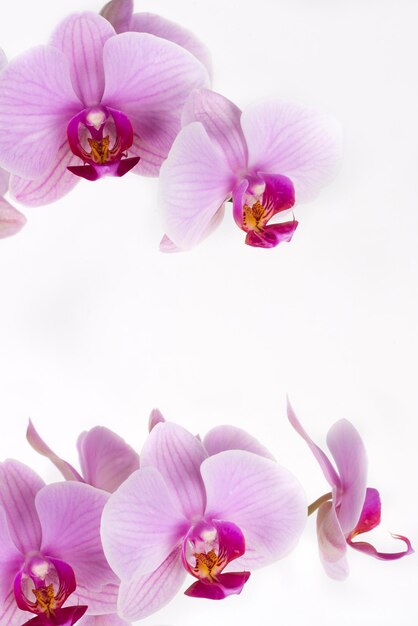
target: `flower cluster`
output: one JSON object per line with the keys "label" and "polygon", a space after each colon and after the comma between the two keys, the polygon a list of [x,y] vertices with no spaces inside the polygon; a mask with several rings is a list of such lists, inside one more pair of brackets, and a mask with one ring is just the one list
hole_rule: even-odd
{"label": "flower cluster", "polygon": [[[255,247],[270,248],[291,239],[298,223],[294,217],[277,222],[273,218],[288,214],[296,203],[312,199],[332,177],[338,163],[341,143],[339,128],[333,119],[311,109],[281,101],[261,102],[242,111],[233,103],[210,89],[213,74],[209,51],[190,31],[159,16],[147,13],[133,13],[133,0],[112,0],[97,14],[90,12],[72,14],[56,27],[47,44],[32,49],[3,65],[0,75],[0,165],[11,175],[9,191],[14,200],[26,206],[44,205],[62,198],[83,178],[91,182],[106,176],[122,177],[129,172],[146,176],[159,176],[159,202],[166,232],[159,247],[164,251],[187,249],[195,245],[221,222],[226,201],[231,201],[233,219],[246,234],[244,243]],[[25,224],[25,218],[1,199],[0,218],[0,237],[14,234]],[[6,193],[6,181],[0,191]]]}
{"label": "flower cluster", "polygon": [[366,489],[366,455],[360,436],[347,420],[338,421],[328,433],[328,442],[338,468],[338,474],[324,453],[310,440],[289,405],[289,421],[310,446],[333,490],[308,507],[303,488],[290,471],[278,464],[270,452],[250,434],[234,426],[216,426],[201,439],[175,423],[167,422],[157,409],[150,416],[149,434],[139,455],[116,434],[104,427],[96,427],[78,437],[80,472],[52,451],[29,422],[26,438],[35,450],[51,460],[66,480],[48,486],[31,468],[11,459],[0,464],[0,511],[1,623],[7,626],[73,626],[122,626],[152,614],[170,601],[182,586],[186,576],[195,580],[183,592],[189,597],[219,600],[241,592],[253,571],[285,557],[295,548],[309,515],[318,508],[318,536],[321,560],[328,575],[339,580],[347,576],[346,544],[378,559],[397,559],[413,552],[409,539],[394,534],[406,543],[406,550],[388,555],[377,551],[370,543],[352,541],[356,536],[375,527],[380,522],[380,499],[376,489]]}

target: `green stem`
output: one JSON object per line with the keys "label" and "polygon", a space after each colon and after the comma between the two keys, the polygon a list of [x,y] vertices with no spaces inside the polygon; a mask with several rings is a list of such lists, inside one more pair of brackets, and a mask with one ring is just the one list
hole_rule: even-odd
{"label": "green stem", "polygon": [[318,498],[318,499],[308,506],[308,516],[309,516],[313,513],[324,503],[328,501],[332,500],[332,494],[333,493],[329,492]]}

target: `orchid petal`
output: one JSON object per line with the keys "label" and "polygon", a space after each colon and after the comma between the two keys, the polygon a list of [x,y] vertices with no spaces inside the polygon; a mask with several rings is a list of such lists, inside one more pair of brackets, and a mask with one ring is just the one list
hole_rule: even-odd
{"label": "orchid petal", "polygon": [[[145,154],[140,150],[137,155],[144,159],[148,151],[151,153],[159,166],[166,157],[180,127],[180,112],[189,93],[195,88],[205,86],[208,80],[206,69],[190,53],[169,41],[144,33],[134,33],[130,32],[119,35],[108,40],[104,47],[104,63],[106,82],[103,104],[124,112],[129,118],[144,150]],[[141,171],[141,160],[136,169]]]}
{"label": "orchid petal", "polygon": [[25,622],[22,626],[53,626],[73,626],[85,613],[88,607],[86,606],[67,606],[67,607],[56,609],[54,612],[53,623],[47,615],[42,613],[31,619]]}
{"label": "orchid petal", "polygon": [[17,605],[13,591],[10,592],[4,603],[1,604],[0,609],[0,620],[1,626],[21,626],[28,617],[28,612],[20,610]]}
{"label": "orchid petal", "polygon": [[160,411],[156,408],[154,408],[151,412],[151,413],[149,417],[148,429],[150,433],[154,427],[159,423],[163,423],[166,421],[164,417]]}
{"label": "orchid petal", "polygon": [[223,599],[233,594],[239,594],[250,576],[250,572],[231,572],[218,575],[216,581],[209,583],[199,580],[194,583],[184,592],[186,596],[218,600]]}
{"label": "orchid petal", "polygon": [[50,46],[41,46],[31,50],[11,61],[0,74],[0,163],[4,168],[13,173],[26,178],[34,178],[44,175],[55,162],[58,150],[65,134],[67,123],[80,108],[80,103],[75,94],[71,84],[68,61],[62,52]]}
{"label": "orchid petal", "polygon": [[4,198],[0,197],[0,239],[15,235],[21,230],[26,223],[26,217],[6,201]]}
{"label": "orchid petal", "polygon": [[181,548],[176,547],[154,572],[146,575],[136,574],[128,581],[122,581],[120,588],[118,607],[118,612],[121,617],[129,621],[134,621],[145,618],[165,606],[176,594],[182,586],[186,573],[180,556]]}
{"label": "orchid petal", "polygon": [[115,576],[110,570],[105,558],[100,541],[100,520],[104,505],[108,498],[108,494],[89,485],[77,482],[66,482],[47,485],[36,495],[36,506],[42,526],[42,553],[46,555],[52,555],[70,564],[74,571],[78,585],[84,586],[95,589],[115,580]]}
{"label": "orchid petal", "polygon": [[19,202],[28,206],[39,206],[54,202],[64,196],[75,187],[79,179],[70,172],[67,168],[72,165],[79,163],[79,158],[72,153],[69,149],[67,139],[61,143],[54,161],[43,175],[33,180],[27,180],[15,175],[11,177],[10,186],[10,191],[13,197]]}
{"label": "orchid petal", "polygon": [[299,483],[289,471],[270,460],[250,452],[238,450],[229,450],[210,457],[203,462],[201,471],[207,494],[207,505],[206,518],[224,519],[236,524],[244,534],[246,545],[246,554],[236,562],[248,564],[249,569],[270,563],[286,555],[296,544],[305,524],[306,518],[306,499],[302,488]]}
{"label": "orchid petal", "polygon": [[264,248],[273,248],[284,242],[290,242],[298,225],[298,221],[292,220],[294,221],[268,225],[260,232],[251,231],[246,234],[245,243],[253,247]]}
{"label": "orchid petal", "polygon": [[69,61],[70,71],[73,88],[85,107],[91,107],[99,104],[103,94],[105,83],[105,78],[103,64],[103,46],[108,39],[115,35],[114,29],[106,19],[92,12],[73,13],[60,23],[51,36],[50,44],[63,52]]}
{"label": "orchid petal", "polygon": [[112,0],[106,4],[100,12],[100,15],[110,22],[117,33],[124,32],[130,30],[130,26],[133,12],[134,4],[133,0]]}
{"label": "orchid petal", "polygon": [[31,420],[29,420],[29,424],[27,429],[26,436],[29,443],[35,451],[49,459],[58,469],[66,480],[72,480],[84,482],[82,477],[78,473],[70,464],[56,455],[45,443],[37,432]]}
{"label": "orchid petal", "polygon": [[39,550],[41,543],[41,526],[35,506],[35,496],[44,486],[44,482],[35,472],[25,465],[13,460],[8,460],[0,464],[0,503],[5,511],[11,536],[17,548],[23,553]]}
{"label": "orchid petal", "polygon": [[341,488],[341,482],[339,477],[326,454],[315,444],[303,428],[296,415],[288,399],[287,410],[288,418],[291,424],[296,431],[305,441],[308,445],[319,464],[324,475],[329,484],[334,488],[339,489]]}
{"label": "orchid petal", "polygon": [[211,55],[208,48],[203,44],[199,40],[192,32],[177,24],[158,15],[142,12],[134,14],[130,23],[129,30],[138,32],[147,33],[157,36],[170,41],[189,51],[195,57],[205,66],[210,77],[212,78],[213,70],[212,66]]}
{"label": "orchid petal", "polygon": [[133,472],[139,468],[139,456],[121,437],[105,427],[97,427],[81,434],[77,442],[82,472],[86,482],[100,489],[110,492],[115,491]]}
{"label": "orchid petal", "polygon": [[104,550],[111,567],[122,580],[126,580],[135,575],[147,574],[159,566],[170,553],[183,535],[188,526],[187,521],[179,510],[161,474],[153,467],[143,467],[141,458],[141,469],[133,473],[110,498],[103,511],[101,531]]}
{"label": "orchid petal", "polygon": [[0,582],[0,605],[4,603],[13,586],[14,577],[22,565],[24,558],[22,554],[16,547],[11,537],[4,509],[0,507],[0,569],[1,573]]}
{"label": "orchid petal", "polygon": [[367,468],[367,457],[363,442],[358,432],[348,420],[342,419],[334,424],[329,431],[327,437],[327,444],[335,460],[341,481],[341,488],[340,501],[336,503],[339,522],[345,535],[353,530],[359,520],[366,494]]}
{"label": "orchid petal", "polygon": [[71,602],[77,604],[83,605],[87,604],[89,608],[88,613],[93,615],[112,614],[116,613],[117,607],[117,601],[119,590],[119,581],[115,576],[114,580],[118,582],[109,583],[99,587],[95,587],[90,585],[86,586],[81,585],[78,583],[75,591],[71,597]]}
{"label": "orchid petal", "polygon": [[186,518],[190,519],[203,514],[206,502],[205,497],[205,491],[200,471],[200,466],[207,456],[207,452],[201,442],[194,436],[182,427],[170,422],[157,424],[149,435],[141,452],[141,468],[154,467],[159,471],[173,496],[178,503],[178,507],[183,513]]}
{"label": "orchid petal", "polygon": [[332,118],[307,108],[286,102],[273,101],[254,105],[243,112],[241,119],[241,125],[247,142],[249,155],[249,169],[255,173],[261,171],[272,174],[286,175],[294,184],[297,202],[304,201],[314,198],[322,187],[332,179],[336,172],[341,152],[340,127]]}
{"label": "orchid petal", "polygon": [[203,439],[203,444],[205,448],[210,456],[226,450],[245,450],[259,455],[272,460],[275,460],[271,453],[251,435],[242,429],[232,426],[226,425],[216,427],[209,431]]}
{"label": "orchid petal", "polygon": [[182,125],[186,126],[194,121],[202,123],[211,141],[216,143],[224,154],[231,170],[238,172],[246,169],[248,157],[246,142],[240,125],[241,111],[236,105],[222,95],[207,89],[200,89],[192,92],[185,104],[182,114]]}
{"label": "orchid petal", "polygon": [[5,170],[0,168],[0,196],[4,196],[7,192],[9,188],[10,173]]}
{"label": "orchid petal", "polygon": [[205,237],[219,209],[230,195],[235,184],[235,179],[219,148],[212,143],[203,126],[199,123],[195,122],[182,129],[175,141],[169,155],[160,172],[159,200],[163,214],[167,236],[179,247],[185,249],[192,247]]}
{"label": "orchid petal", "polygon": [[348,575],[348,564],[346,558],[346,541],[337,517],[334,504],[331,502],[326,502],[319,507],[317,517],[317,528],[318,544],[321,561],[328,576],[336,580],[344,580]]}

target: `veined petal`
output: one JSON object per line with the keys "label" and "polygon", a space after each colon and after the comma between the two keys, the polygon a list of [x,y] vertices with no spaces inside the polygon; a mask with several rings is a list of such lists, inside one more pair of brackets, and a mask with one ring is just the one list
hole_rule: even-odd
{"label": "veined petal", "polygon": [[326,502],[319,507],[317,517],[317,531],[319,551],[322,564],[328,576],[337,580],[344,580],[348,574],[348,564],[346,558],[346,541],[337,517],[334,504],[331,502]]}
{"label": "veined petal", "polygon": [[[141,122],[139,127],[137,124],[137,131],[134,135],[134,140],[130,152],[133,155],[140,155],[140,162],[132,169],[132,172],[139,175],[154,177],[159,175],[161,165],[166,158],[175,138],[180,130],[180,122],[178,116],[169,114],[162,116],[158,114],[154,115],[152,112],[141,115]],[[156,128],[158,128],[158,132],[156,134]]]}
{"label": "veined petal", "polygon": [[339,522],[345,535],[354,529],[359,519],[365,499],[366,493],[367,469],[367,457],[363,442],[358,432],[348,420],[342,419],[334,424],[329,431],[327,437],[327,444],[336,463],[341,481],[341,494],[336,506]]}
{"label": "veined petal", "polygon": [[272,460],[275,460],[271,453],[251,435],[242,429],[232,426],[227,425],[216,427],[209,431],[205,436],[202,443],[210,456],[226,450],[245,450],[259,455]]}
{"label": "veined petal", "polygon": [[245,536],[246,553],[237,563],[241,564],[246,563],[249,569],[265,565],[285,556],[295,546],[304,527],[307,518],[305,493],[299,483],[289,471],[270,460],[250,452],[237,450],[229,450],[210,457],[203,462],[201,471],[207,494],[207,509],[204,517],[227,520],[237,525]]}
{"label": "veined petal", "polygon": [[0,622],[2,626],[21,626],[28,619],[29,613],[25,611],[20,610],[17,605],[13,591],[12,590],[4,602],[0,606]]}
{"label": "veined petal", "polygon": [[186,575],[181,558],[181,547],[176,547],[162,563],[159,567],[148,575],[134,574],[131,579],[121,583],[118,604],[118,612],[122,617],[130,622],[145,618],[165,606],[176,594],[180,590]]}
{"label": "veined petal", "polygon": [[0,464],[0,504],[5,510],[11,536],[17,548],[23,553],[39,550],[41,543],[41,526],[35,506],[35,498],[38,492],[43,488],[45,483],[35,472],[25,465],[15,460],[8,460]]}
{"label": "veined petal", "polygon": [[149,432],[151,432],[154,427],[159,423],[163,423],[166,421],[164,417],[158,408],[154,408],[151,412],[149,417],[148,428]]}
{"label": "veined petal", "polygon": [[177,424],[166,422],[156,425],[149,435],[141,451],[141,468],[154,467],[159,471],[171,493],[178,503],[177,505],[186,518],[190,519],[203,514],[206,504],[205,491],[200,471],[201,464],[207,456],[207,452],[201,442],[193,435]]}
{"label": "veined petal", "polygon": [[21,552],[17,549],[11,537],[6,516],[4,509],[0,506],[0,569],[1,573],[0,580],[0,606],[4,603],[13,586],[14,577],[19,570],[23,563],[24,557]]}
{"label": "veined petal", "polygon": [[[89,585],[87,587],[78,583],[75,591],[71,596],[71,604],[88,605],[88,615],[108,615],[116,613],[117,601],[119,589],[119,580],[118,582],[110,583],[96,588]],[[115,581],[117,580],[115,576]]]}
{"label": "veined petal", "polygon": [[7,192],[9,188],[10,173],[5,170],[0,168],[0,196],[4,196]]}
{"label": "veined petal", "polygon": [[58,469],[66,480],[72,480],[84,482],[83,479],[75,469],[67,462],[59,457],[50,449],[37,432],[30,419],[26,434],[27,439],[32,448],[40,454],[48,458]]}
{"label": "veined petal", "polygon": [[141,458],[141,469],[133,473],[110,498],[103,511],[101,530],[103,547],[110,566],[122,580],[129,580],[134,574],[139,575],[148,574],[159,566],[170,553],[185,533],[189,525],[177,506],[161,474],[153,467],[142,467],[142,456]]}
{"label": "veined petal", "polygon": [[81,105],[72,88],[68,61],[62,52],[51,46],[40,46],[29,51],[11,61],[0,74],[0,164],[10,172],[26,178],[34,178],[44,175],[54,164],[69,120],[79,110]]}
{"label": "veined petal", "polygon": [[294,411],[288,399],[287,408],[287,412],[289,421],[298,434],[303,438],[308,445],[319,464],[324,475],[329,484],[334,488],[339,489],[341,488],[341,482],[339,477],[326,454],[315,444],[303,428]]}
{"label": "veined petal", "polygon": [[224,154],[231,170],[236,173],[245,170],[247,166],[248,154],[246,142],[241,127],[241,110],[232,102],[220,94],[206,89],[200,89],[192,92],[185,104],[182,114],[182,125],[186,126],[194,121],[202,123],[211,141],[216,143]]}
{"label": "veined petal", "polygon": [[89,485],[77,482],[64,482],[47,485],[36,496],[36,506],[42,527],[42,553],[62,560],[70,564],[76,576],[77,584],[93,589],[102,587],[106,583],[114,582],[116,578],[109,568],[104,555],[100,539],[100,522],[103,508],[108,498],[108,494]]}
{"label": "veined petal", "polygon": [[106,4],[100,12],[100,15],[110,22],[117,33],[124,32],[130,30],[130,26],[133,12],[134,4],[133,0],[112,0]]}
{"label": "veined petal", "polygon": [[115,491],[133,472],[139,468],[139,456],[124,440],[115,433],[104,427],[97,427],[81,434],[78,440],[77,445],[79,452],[81,469],[86,482],[100,489],[110,492]]}
{"label": "veined petal", "polygon": [[17,234],[23,227],[26,223],[26,217],[6,201],[4,198],[0,197],[0,239],[8,237]]}
{"label": "veined petal", "polygon": [[[103,104],[122,111],[128,116],[139,139],[143,143],[145,152],[153,154],[159,166],[166,157],[180,127],[180,112],[189,93],[195,88],[206,86],[208,82],[207,72],[203,65],[187,51],[171,42],[146,33],[130,33],[122,34],[108,40],[104,47],[104,62],[106,82]],[[146,156],[140,151],[138,155],[142,159]],[[141,160],[136,170],[141,172]]]}
{"label": "veined petal", "polygon": [[67,168],[80,162],[79,158],[69,150],[66,138],[61,144],[55,157],[54,161],[43,175],[33,180],[27,180],[15,175],[11,176],[10,187],[11,195],[19,202],[28,206],[41,206],[54,202],[62,197],[72,190],[79,181],[78,177],[73,175]]}
{"label": "veined petal", "polygon": [[208,48],[203,44],[199,40],[192,32],[177,24],[158,15],[142,12],[133,15],[130,24],[129,30],[138,32],[149,33],[173,42],[189,51],[194,56],[205,66],[211,79],[213,74],[211,55]]}
{"label": "veined petal", "polygon": [[98,105],[102,97],[105,85],[103,62],[103,46],[108,39],[116,34],[108,20],[92,12],[73,13],[59,24],[51,36],[50,44],[63,52],[68,59],[72,83],[75,92],[85,107]]}
{"label": "veined petal", "polygon": [[230,195],[235,184],[235,178],[219,148],[212,143],[203,126],[199,123],[195,122],[182,129],[174,143],[168,158],[161,168],[159,186],[159,201],[163,214],[165,229],[168,237],[179,247],[184,249],[191,248],[204,238],[221,206]]}
{"label": "veined petal", "polygon": [[251,106],[244,111],[241,118],[241,125],[247,142],[249,155],[249,169],[254,173],[261,171],[268,173],[285,175],[291,180],[295,188],[297,202],[304,201],[314,198],[322,187],[330,181],[336,173],[341,153],[341,134],[340,127],[334,119],[309,108],[285,102],[273,101]]}

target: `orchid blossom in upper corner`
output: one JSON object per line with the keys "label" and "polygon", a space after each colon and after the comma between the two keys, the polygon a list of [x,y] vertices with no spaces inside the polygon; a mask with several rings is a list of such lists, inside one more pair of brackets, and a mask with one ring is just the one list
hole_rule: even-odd
{"label": "orchid blossom in upper corner", "polygon": [[70,14],[53,32],[49,45],[33,48],[10,62],[0,75],[0,165],[12,173],[11,192],[22,204],[39,205],[54,201],[68,192],[81,177],[92,181],[106,175],[121,176],[133,168],[139,174],[156,176],[180,127],[180,113],[186,98],[193,89],[208,85],[208,74],[204,66],[186,50],[170,41],[147,33],[128,32],[117,35],[108,20],[93,13]]}
{"label": "orchid blossom in upper corner", "polygon": [[[99,531],[101,514],[108,495],[103,491],[84,484],[62,482],[46,486],[37,474],[28,467],[12,459],[0,464],[0,566],[1,570],[0,591],[0,623],[5,626],[72,626],[87,612],[92,615],[114,611],[117,591],[116,577],[109,567],[103,553]],[[32,613],[34,617],[28,620],[28,613]]]}
{"label": "orchid blossom in upper corner", "polygon": [[110,0],[99,13],[111,23],[117,33],[132,31],[151,34],[173,42],[189,51],[192,54],[206,67],[210,76],[212,76],[212,65],[210,53],[206,46],[202,44],[192,32],[169,20],[158,15],[146,12],[137,13],[133,13],[134,0]]}
{"label": "orchid blossom in upper corner", "polygon": [[[118,604],[118,614],[126,620],[141,619],[161,608],[177,593],[187,573],[197,580],[185,591],[186,595],[211,599],[221,599],[240,592],[250,575],[250,570],[269,564],[284,556],[294,547],[305,524],[306,508],[304,492],[292,474],[264,455],[265,449],[239,429],[220,427],[232,449],[222,449],[222,433],[217,429],[202,441],[177,425],[160,419],[161,415],[154,413],[150,420],[151,431],[141,452],[141,467],[129,477],[111,497],[102,517],[102,541],[108,561],[121,580]],[[241,450],[235,447],[242,444],[248,449]]]}
{"label": "orchid blossom in upper corner", "polygon": [[370,543],[354,541],[357,536],[373,529],[380,523],[381,505],[379,493],[376,489],[367,487],[367,459],[363,442],[358,432],[348,420],[343,419],[335,423],[328,432],[327,443],[335,462],[336,470],[327,456],[311,439],[298,420],[290,404],[288,404],[288,417],[291,424],[306,442],[313,453],[333,491],[325,494],[309,506],[308,511],[309,515],[317,510],[317,531],[320,557],[326,573],[333,579],[342,580],[348,576],[348,565],[346,557],[347,544],[351,547],[372,557],[383,560],[392,560],[401,558],[414,552],[409,539],[400,535],[391,535],[405,542],[407,548],[403,551],[394,553],[379,553]]}
{"label": "orchid blossom in upper corner", "polygon": [[298,223],[294,218],[287,222],[271,223],[272,218],[290,210],[295,203],[312,199],[334,174],[339,160],[341,145],[339,126],[332,118],[301,106],[279,101],[256,104],[242,112],[237,106],[219,94],[204,88],[192,93],[186,103],[182,116],[182,129],[175,141],[167,159],[161,168],[159,194],[166,234],[161,243],[161,250],[189,249],[195,245],[217,226],[223,216],[225,200],[231,200],[233,216],[237,224],[246,234],[245,243],[254,247],[273,248],[283,241],[290,241]]}

